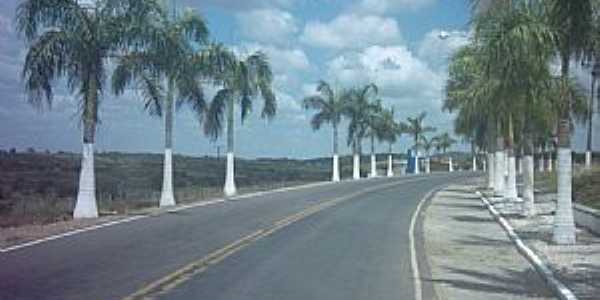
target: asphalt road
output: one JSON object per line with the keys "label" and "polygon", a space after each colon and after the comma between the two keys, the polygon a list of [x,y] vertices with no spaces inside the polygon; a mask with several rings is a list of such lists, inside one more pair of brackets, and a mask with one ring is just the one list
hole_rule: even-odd
{"label": "asphalt road", "polygon": [[[410,218],[420,200],[430,190],[463,178],[470,173],[442,173],[428,176],[413,176],[344,182],[258,196],[170,213],[79,234],[6,253],[0,253],[0,299],[122,299],[137,292],[140,298],[175,299],[413,299],[413,292],[408,235]],[[253,237],[231,248],[222,248],[249,235]]]}

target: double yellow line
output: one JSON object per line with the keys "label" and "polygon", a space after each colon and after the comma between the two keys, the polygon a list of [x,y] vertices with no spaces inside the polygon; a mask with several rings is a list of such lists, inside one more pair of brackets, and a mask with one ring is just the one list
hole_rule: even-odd
{"label": "double yellow line", "polygon": [[193,277],[204,272],[211,266],[219,263],[229,256],[238,252],[255,242],[276,232],[281,229],[319,212],[353,198],[378,190],[406,183],[425,180],[429,178],[420,178],[384,184],[369,188],[350,194],[325,201],[307,208],[297,213],[288,216],[275,222],[267,228],[258,230],[235,241],[197,260],[192,262],[161,278],[146,285],[137,291],[122,300],[145,300],[152,299],[165,294],[189,280]]}

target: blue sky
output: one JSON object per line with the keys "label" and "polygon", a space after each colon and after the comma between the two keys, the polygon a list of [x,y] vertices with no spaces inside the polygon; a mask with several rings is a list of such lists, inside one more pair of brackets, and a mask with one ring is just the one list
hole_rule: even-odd
{"label": "blue sky", "polygon": [[[286,157],[303,158],[329,155],[331,151],[331,130],[327,127],[316,133],[310,129],[309,122],[312,112],[302,110],[300,104],[302,98],[313,93],[318,79],[324,79],[339,87],[359,85],[372,81],[379,85],[384,103],[395,108],[398,121],[427,110],[427,124],[438,127],[438,132],[451,131],[452,116],[440,110],[448,56],[467,41],[469,10],[467,0],[178,0],[179,5],[193,7],[208,21],[212,39],[226,44],[242,52],[261,50],[268,54],[275,73],[275,85],[279,108],[277,117],[271,123],[259,118],[260,101],[255,102],[254,115],[236,129],[236,152],[243,157]],[[81,137],[76,100],[60,88],[52,110],[40,112],[26,104],[19,73],[26,48],[14,31],[13,20],[17,0],[3,0],[0,4],[0,148],[24,148],[32,146],[38,149],[80,151]],[[143,110],[140,99],[133,92],[117,99],[108,90],[103,97],[100,112],[101,123],[98,128],[97,149],[103,151],[162,152],[162,120],[148,116]],[[192,155],[214,155],[217,145],[225,144],[222,139],[213,144],[204,136],[191,113],[184,108],[177,113],[174,133],[175,152]],[[397,150],[405,151],[409,138],[404,136],[396,146]],[[441,31],[450,32],[450,38],[438,39]],[[206,87],[206,94],[211,95],[215,88]]]}

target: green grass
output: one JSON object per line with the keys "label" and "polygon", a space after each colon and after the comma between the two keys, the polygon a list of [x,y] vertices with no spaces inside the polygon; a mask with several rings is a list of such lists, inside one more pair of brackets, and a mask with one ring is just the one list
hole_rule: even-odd
{"label": "green grass", "polygon": [[583,172],[573,179],[573,196],[575,201],[584,204],[584,205],[598,209],[600,209],[600,167],[594,167],[591,171],[587,172]]}
{"label": "green grass", "polygon": [[[596,167],[591,171],[577,172],[573,179],[573,201],[595,208],[600,209],[600,168]],[[535,173],[535,187],[545,192],[552,193],[556,193],[557,185],[557,176],[555,171],[550,173]]]}
{"label": "green grass", "polygon": [[[80,162],[80,155],[69,153],[52,154],[32,153],[18,153],[14,154],[0,154],[0,227],[37,223],[49,223],[70,218],[77,190]],[[104,153],[96,155],[97,199],[101,213],[125,213],[157,205],[162,184],[162,154],[140,154]],[[262,159],[254,160],[236,159],[236,181],[240,192],[262,190],[317,181],[328,180],[330,175],[330,159],[300,160],[278,159]],[[225,159],[188,157],[176,155],[174,159],[174,181],[176,197],[179,202],[189,202],[203,200],[220,196],[225,174]]]}
{"label": "green grass", "polygon": [[[80,155],[71,153],[17,153],[11,154],[0,152],[0,227],[15,226],[23,224],[43,224],[70,219],[75,202],[80,166]],[[158,205],[162,183],[162,170],[163,156],[159,154],[135,154],[110,152],[95,155],[97,198],[100,214],[127,214]],[[331,158],[325,158],[305,160],[283,159],[236,159],[236,183],[240,192],[266,190],[312,182],[329,180],[331,175]],[[176,199],[180,203],[199,201],[222,196],[221,190],[225,175],[225,160],[212,157],[194,157],[175,155],[173,160],[174,166],[174,186]],[[342,156],[340,160],[342,178],[350,178],[352,174],[352,156]],[[362,158],[361,176],[366,177],[370,169],[370,158],[365,154]],[[381,154],[377,156],[380,175],[384,175],[387,164],[387,155]],[[432,160],[432,170],[446,171],[447,167]],[[462,163],[466,167],[471,163],[465,160]],[[404,157],[396,155],[395,160]],[[396,169],[397,175],[401,171]]]}

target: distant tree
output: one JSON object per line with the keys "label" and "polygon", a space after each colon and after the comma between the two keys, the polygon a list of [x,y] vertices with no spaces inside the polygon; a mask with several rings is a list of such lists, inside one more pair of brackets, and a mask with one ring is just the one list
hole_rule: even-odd
{"label": "distant tree", "polygon": [[10,148],[9,153],[12,155],[16,154],[17,152],[16,148],[12,147],[14,148]]}

